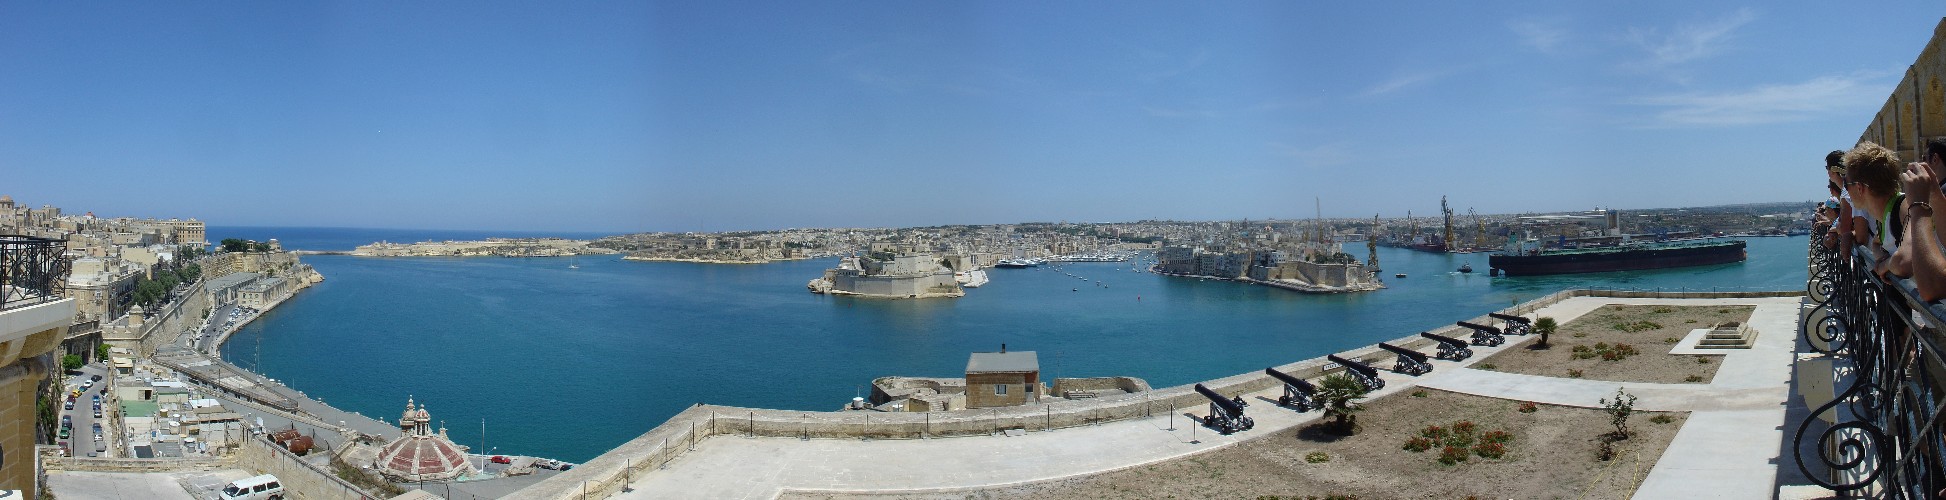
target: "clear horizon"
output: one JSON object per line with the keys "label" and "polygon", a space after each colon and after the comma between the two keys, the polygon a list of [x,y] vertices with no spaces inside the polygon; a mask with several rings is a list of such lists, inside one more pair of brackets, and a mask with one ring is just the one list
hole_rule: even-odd
{"label": "clear horizon", "polygon": [[1560,5],[1551,3],[1347,5],[1239,4],[916,4],[820,5],[614,4],[480,7],[462,3],[380,4],[0,5],[0,141],[0,167],[17,202],[109,216],[194,217],[216,226],[607,233],[757,230],[820,227],[901,227],[1041,221],[1303,219],[1319,198],[1329,218],[1435,214],[1443,194],[1458,212],[1505,213],[1718,205],[1822,198],[1821,155],[1854,142],[1946,13],[1936,2],[1862,6],[1815,3]]}

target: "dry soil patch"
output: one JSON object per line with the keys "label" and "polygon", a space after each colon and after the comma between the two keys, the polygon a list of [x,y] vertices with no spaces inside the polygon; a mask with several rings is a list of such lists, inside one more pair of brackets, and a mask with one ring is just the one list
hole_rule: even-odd
{"label": "dry soil patch", "polygon": [[[1676,343],[1671,340],[1686,337],[1693,329],[1708,328],[1725,321],[1748,322],[1755,307],[1745,305],[1717,306],[1606,305],[1563,325],[1551,336],[1549,349],[1536,349],[1537,339],[1496,354],[1473,366],[1479,369],[1491,364],[1498,371],[1556,377],[1571,377],[1576,370],[1583,379],[1655,383],[1709,383],[1723,360],[1721,355],[1676,355],[1668,352]],[[1615,351],[1618,344],[1634,348],[1636,354],[1614,361],[1603,359],[1602,351]],[[1576,348],[1585,349],[1584,357],[1576,357]]]}
{"label": "dry soil patch", "polygon": [[[784,498],[1240,498],[1347,495],[1365,499],[1408,498],[1629,498],[1685,420],[1687,413],[1636,413],[1631,420],[1634,437],[1619,444],[1620,456],[1608,462],[1595,459],[1601,434],[1612,429],[1602,410],[1542,405],[1533,413],[1518,413],[1519,402],[1426,389],[1422,398],[1401,392],[1370,403],[1360,417],[1365,429],[1358,436],[1329,440],[1306,428],[1288,429],[1225,448],[1165,462],[1077,478],[988,490],[916,495],[855,495],[787,494]],[[1474,422],[1480,433],[1501,429],[1515,435],[1503,459],[1486,459],[1470,454],[1467,462],[1449,466],[1437,462],[1439,450],[1412,453],[1401,446],[1430,424],[1445,427],[1462,420]],[[1309,463],[1305,457],[1315,451],[1329,455],[1329,462]],[[1249,412],[1290,411],[1269,405],[1253,405]],[[1669,423],[1651,423],[1655,415],[1669,415]]]}

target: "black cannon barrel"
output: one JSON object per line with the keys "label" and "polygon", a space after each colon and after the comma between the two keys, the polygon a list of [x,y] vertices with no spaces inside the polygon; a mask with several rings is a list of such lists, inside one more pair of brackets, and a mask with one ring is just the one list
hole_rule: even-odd
{"label": "black cannon barrel", "polygon": [[1489,317],[1505,321],[1519,323],[1531,323],[1532,320],[1526,317],[1502,314],[1498,313],[1489,313]]}
{"label": "black cannon barrel", "polygon": [[1216,405],[1225,411],[1231,417],[1241,416],[1243,413],[1243,408],[1237,405],[1233,400],[1224,397],[1212,390],[1199,383],[1194,386],[1195,390],[1203,395]]}
{"label": "black cannon barrel", "polygon": [[1427,332],[1422,332],[1420,335],[1425,338],[1434,340],[1449,346],[1467,346],[1466,342],[1454,338]]}
{"label": "black cannon barrel", "polygon": [[1334,354],[1326,356],[1329,360],[1343,366],[1348,370],[1356,372],[1366,377],[1377,378],[1378,372],[1375,368],[1360,362],[1340,357]]}
{"label": "black cannon barrel", "polygon": [[1456,323],[1459,326],[1477,330],[1490,332],[1495,334],[1499,334],[1503,333],[1501,329],[1492,326],[1476,324],[1464,321],[1461,321]]}
{"label": "black cannon barrel", "polygon": [[1414,350],[1392,345],[1387,343],[1382,342],[1378,344],[1381,348],[1394,353],[1400,355],[1422,362],[1427,361],[1428,357],[1424,354]]}
{"label": "black cannon barrel", "polygon": [[1316,389],[1314,385],[1303,379],[1278,371],[1273,368],[1266,368],[1265,373],[1279,380],[1288,385],[1296,387],[1308,393],[1315,393]]}

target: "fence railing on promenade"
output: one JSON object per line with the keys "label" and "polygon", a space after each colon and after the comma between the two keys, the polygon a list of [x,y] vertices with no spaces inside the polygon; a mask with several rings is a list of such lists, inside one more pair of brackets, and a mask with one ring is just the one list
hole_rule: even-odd
{"label": "fence railing on promenade", "polygon": [[46,300],[60,299],[63,294],[71,263],[64,255],[66,248],[66,241],[17,235],[0,235],[0,309],[33,304]]}
{"label": "fence railing on promenade", "polygon": [[1946,399],[1946,352],[1942,352],[1942,327],[1946,327],[1946,306],[1920,301],[1910,280],[1883,280],[1872,273],[1872,253],[1860,246],[1847,255],[1820,247],[1818,238],[1811,238],[1810,258],[1811,276],[1806,288],[1816,305],[1804,313],[1801,330],[1810,348],[1831,358],[1836,385],[1830,402],[1806,401],[1817,406],[1796,426],[1793,446],[1797,466],[1811,482],[1844,493],[1883,498],[1932,498],[1946,490],[1946,437],[1942,437],[1942,399]]}

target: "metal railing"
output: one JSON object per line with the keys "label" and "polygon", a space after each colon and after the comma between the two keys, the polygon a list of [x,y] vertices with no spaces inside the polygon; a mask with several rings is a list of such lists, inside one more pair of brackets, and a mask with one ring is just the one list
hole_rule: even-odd
{"label": "metal railing", "polygon": [[0,235],[0,310],[61,298],[70,269],[70,261],[65,255],[66,241],[18,235]]}
{"label": "metal railing", "polygon": [[1883,280],[1872,273],[1872,253],[1858,246],[1847,257],[1821,247],[1819,238],[1811,238],[1812,279],[1807,284],[1809,295],[1817,304],[1805,314],[1801,330],[1811,348],[1830,357],[1837,377],[1834,399],[1813,409],[1797,427],[1793,441],[1798,469],[1818,485],[1849,494],[1887,498],[1932,498],[1946,490],[1946,436],[1942,436],[1942,410],[1946,410],[1946,353],[1942,353],[1942,327],[1946,327],[1946,307],[1921,301],[1908,280]]}

